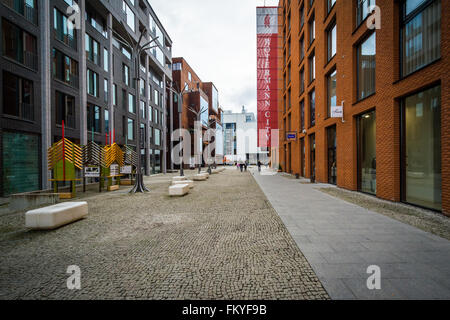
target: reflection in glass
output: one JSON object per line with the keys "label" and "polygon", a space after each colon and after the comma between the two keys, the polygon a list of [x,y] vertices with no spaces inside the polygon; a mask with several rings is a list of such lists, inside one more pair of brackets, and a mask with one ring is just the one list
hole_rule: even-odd
{"label": "reflection in glass", "polygon": [[440,85],[431,89],[416,94],[405,99],[405,170],[406,190],[405,201],[411,203],[430,208],[441,210],[442,206],[442,197],[441,186],[442,182],[441,169],[441,132],[440,101]]}
{"label": "reflection in glass", "polygon": [[374,110],[359,117],[359,132],[358,136],[359,142],[359,148],[358,153],[360,176],[360,191],[373,194],[376,194],[376,122],[376,114]]}

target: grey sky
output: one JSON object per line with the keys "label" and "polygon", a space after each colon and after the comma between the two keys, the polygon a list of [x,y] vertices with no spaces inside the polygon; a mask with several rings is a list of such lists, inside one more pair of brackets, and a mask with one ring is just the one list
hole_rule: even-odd
{"label": "grey sky", "polygon": [[[219,91],[220,104],[226,110],[240,111],[243,104],[250,111],[256,112],[256,6],[264,6],[264,0],[148,0],[173,41],[173,57],[183,56],[203,81],[213,81]],[[278,0],[266,0],[266,6],[273,6],[278,4]]]}

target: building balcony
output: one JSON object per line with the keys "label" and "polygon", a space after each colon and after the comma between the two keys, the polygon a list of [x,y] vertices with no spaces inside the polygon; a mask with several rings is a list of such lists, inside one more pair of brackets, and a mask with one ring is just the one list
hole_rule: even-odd
{"label": "building balcony", "polygon": [[25,3],[25,0],[1,0],[2,3],[10,8],[19,14],[25,17],[25,19],[32,23],[36,25],[38,24],[38,15],[37,10],[36,8],[29,5],[29,4]]}

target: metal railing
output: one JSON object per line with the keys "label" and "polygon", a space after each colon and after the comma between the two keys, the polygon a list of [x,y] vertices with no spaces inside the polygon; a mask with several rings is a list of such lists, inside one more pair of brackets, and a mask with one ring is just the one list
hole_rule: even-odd
{"label": "metal railing", "polygon": [[37,70],[38,68],[38,59],[37,55],[33,52],[28,51],[24,51],[23,58],[23,64],[27,67],[32,68],[30,69]]}
{"label": "metal railing", "polygon": [[20,112],[20,117],[23,119],[27,120],[34,121],[34,105],[32,105],[25,103],[21,103],[19,104]]}

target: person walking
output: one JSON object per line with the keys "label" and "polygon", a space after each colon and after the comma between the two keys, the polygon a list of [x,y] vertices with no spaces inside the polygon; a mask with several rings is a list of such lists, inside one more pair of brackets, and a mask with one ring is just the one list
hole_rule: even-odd
{"label": "person walking", "polygon": [[242,162],[238,165],[240,165],[240,170],[242,174],[244,168],[244,164]]}
{"label": "person walking", "polygon": [[247,159],[244,164],[245,171],[247,171],[248,163]]}
{"label": "person walking", "polygon": [[261,161],[258,160],[258,164],[257,162],[258,167],[258,171],[261,172]]}

